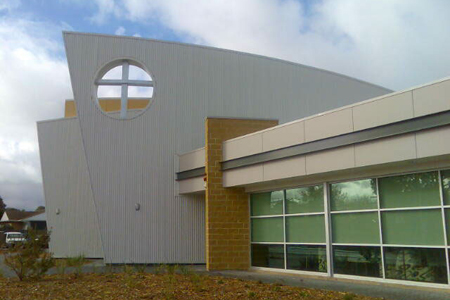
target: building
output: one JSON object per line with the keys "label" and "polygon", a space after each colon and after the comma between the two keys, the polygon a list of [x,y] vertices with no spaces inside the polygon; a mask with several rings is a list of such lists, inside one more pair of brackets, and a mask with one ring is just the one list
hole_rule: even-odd
{"label": "building", "polygon": [[[45,230],[46,226],[45,211],[41,210],[35,211],[23,211],[12,208],[7,208],[3,214],[0,220],[0,229],[2,232],[13,231],[25,231],[29,228],[32,228],[41,230]],[[31,224],[30,221],[34,221]]]}
{"label": "building", "polygon": [[26,230],[30,229],[34,230],[38,232],[47,232],[46,215],[45,211],[23,219],[21,221],[25,223],[25,225],[24,229]]}
{"label": "building", "polygon": [[52,231],[50,250],[60,257],[83,254],[87,257],[102,257],[106,263],[204,263],[209,270],[262,268],[319,275],[432,286],[449,287],[450,191],[450,138],[450,79],[395,93],[387,89],[338,74],[280,60],[226,50],[145,39],[65,32],[64,37],[75,102],[66,101],[66,118],[39,122],[38,130],[48,223]]}

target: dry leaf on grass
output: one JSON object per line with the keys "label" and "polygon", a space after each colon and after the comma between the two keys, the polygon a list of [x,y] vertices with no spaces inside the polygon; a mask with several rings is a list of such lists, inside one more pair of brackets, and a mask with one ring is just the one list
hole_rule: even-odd
{"label": "dry leaf on grass", "polygon": [[135,273],[109,273],[105,274],[86,274],[77,278],[71,275],[53,275],[44,277],[41,281],[32,281],[20,282],[14,279],[0,279],[0,291],[4,300],[28,299],[38,300],[49,299],[106,299],[110,300],[127,299],[226,299],[234,300],[245,299],[283,299],[346,300],[374,300],[375,298],[360,296],[344,293],[292,287],[237,279],[197,275],[162,274],[162,275]]}

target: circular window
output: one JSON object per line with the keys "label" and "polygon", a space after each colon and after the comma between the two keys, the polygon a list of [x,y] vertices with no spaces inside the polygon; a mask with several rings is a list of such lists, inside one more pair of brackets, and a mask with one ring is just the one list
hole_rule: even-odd
{"label": "circular window", "polygon": [[100,73],[95,83],[96,91],[95,101],[98,106],[104,113],[113,118],[120,119],[131,119],[141,114],[151,105],[154,92],[154,83],[151,76],[136,62],[129,60],[120,60],[107,65]]}

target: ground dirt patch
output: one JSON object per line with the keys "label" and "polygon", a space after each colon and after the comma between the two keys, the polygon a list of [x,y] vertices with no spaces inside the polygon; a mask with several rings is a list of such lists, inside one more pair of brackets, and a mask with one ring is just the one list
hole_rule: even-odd
{"label": "ground dirt patch", "polygon": [[8,300],[13,299],[106,299],[110,300],[117,299],[230,299],[234,300],[241,299],[302,299],[333,300],[337,299],[344,300],[375,300],[376,298],[355,295],[347,293],[298,288],[285,286],[278,284],[268,284],[252,281],[194,274],[185,275],[179,274],[120,273],[106,273],[104,274],[84,274],[76,278],[73,274],[63,275],[55,275],[45,276],[41,281],[28,281],[20,282],[16,279],[0,279],[0,291],[2,299]]}

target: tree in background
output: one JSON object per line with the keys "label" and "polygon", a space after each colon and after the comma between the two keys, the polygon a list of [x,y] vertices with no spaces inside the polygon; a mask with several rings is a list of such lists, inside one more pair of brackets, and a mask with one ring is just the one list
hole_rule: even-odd
{"label": "tree in background", "polygon": [[0,218],[1,218],[6,208],[6,204],[5,204],[3,199],[0,195]]}

